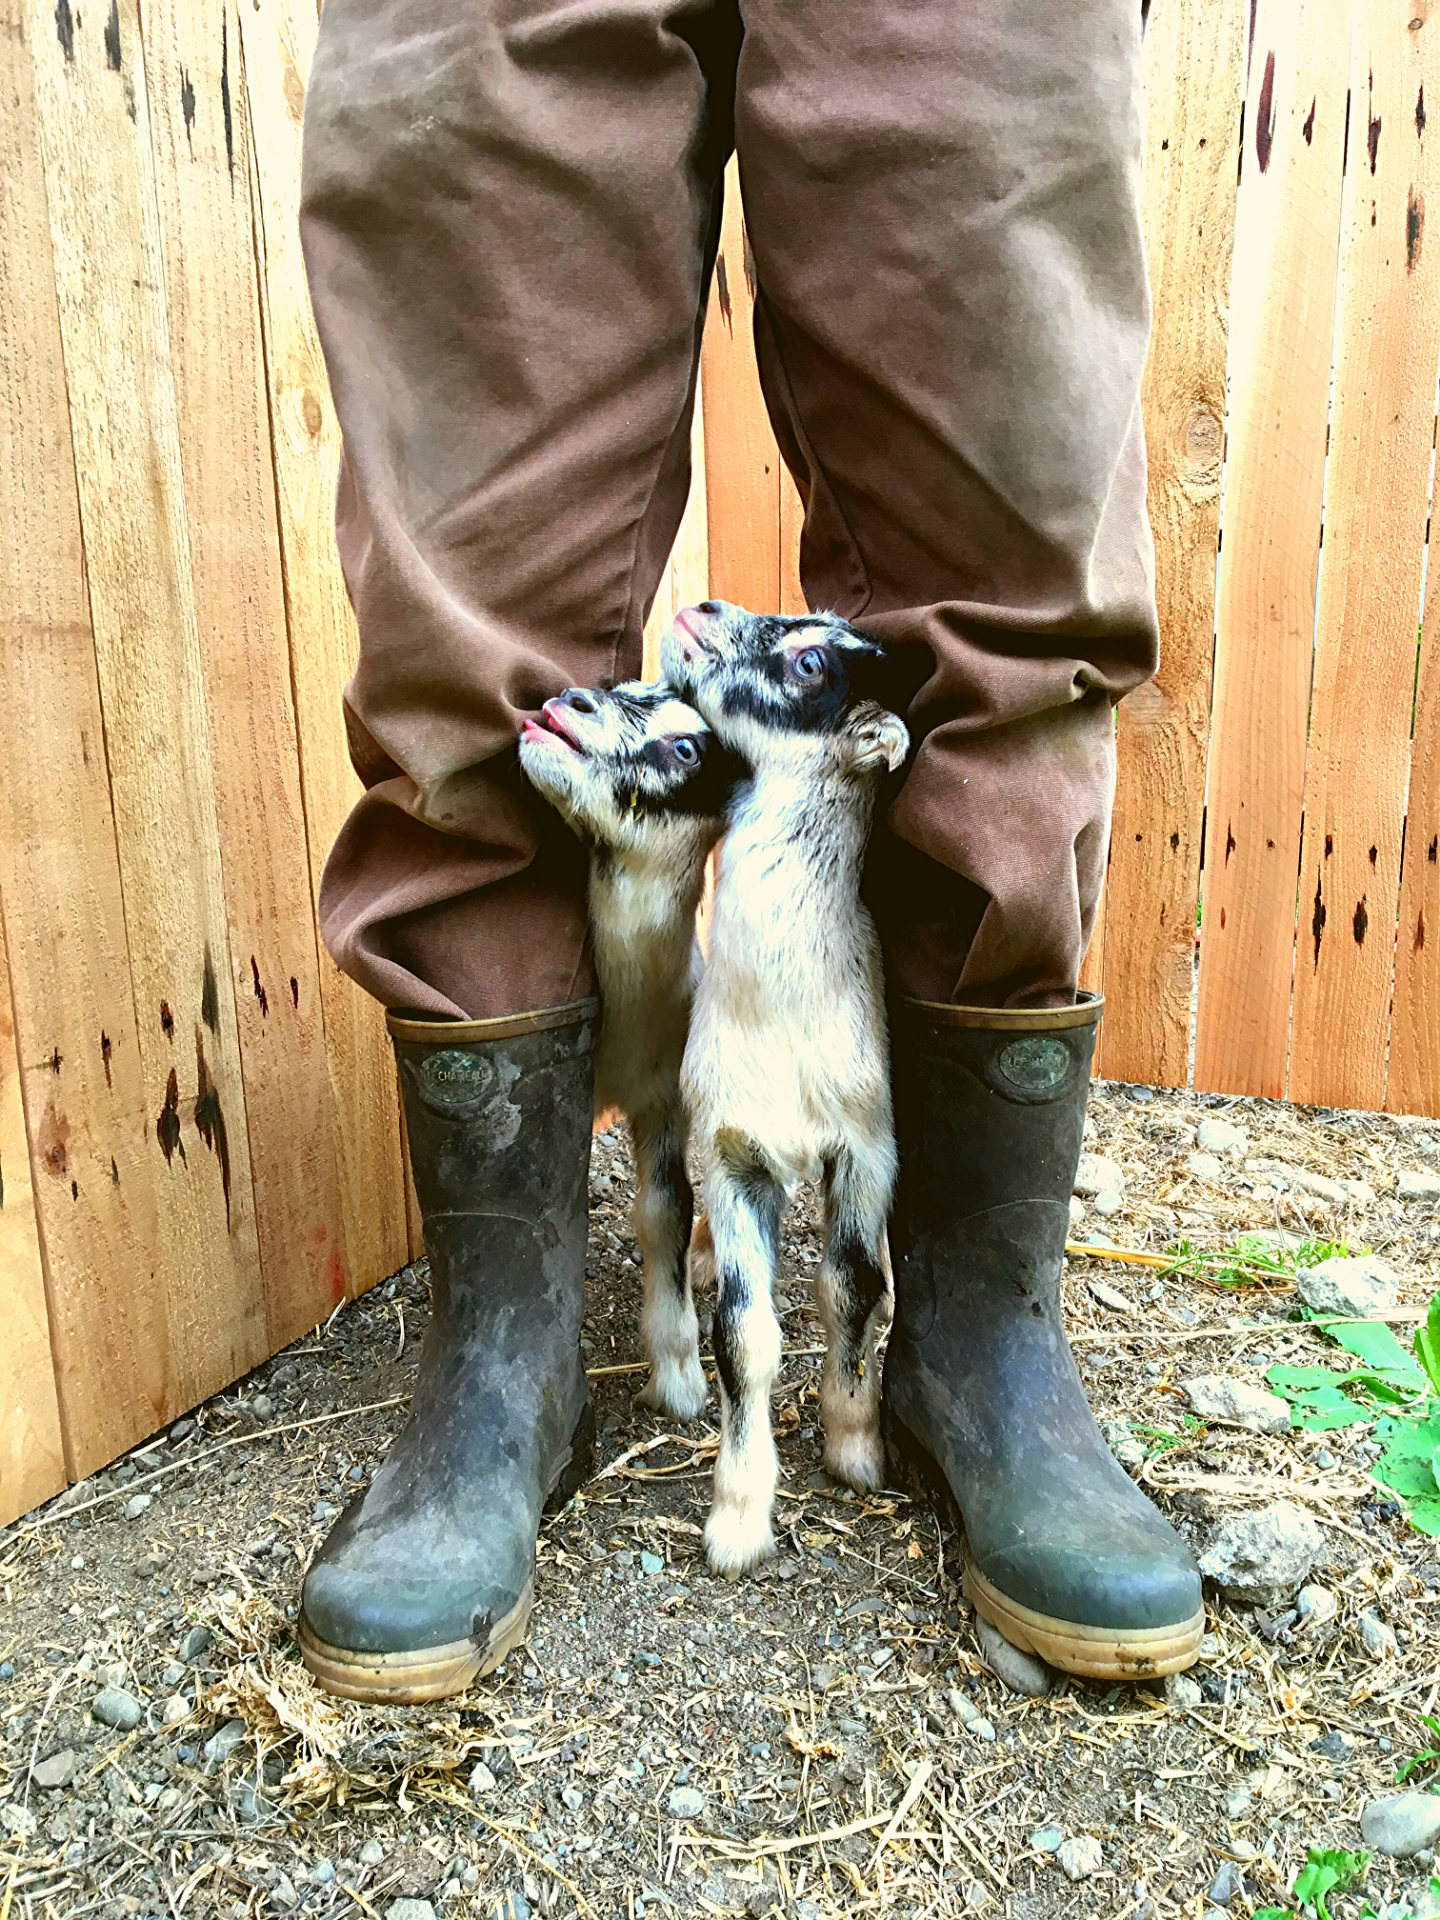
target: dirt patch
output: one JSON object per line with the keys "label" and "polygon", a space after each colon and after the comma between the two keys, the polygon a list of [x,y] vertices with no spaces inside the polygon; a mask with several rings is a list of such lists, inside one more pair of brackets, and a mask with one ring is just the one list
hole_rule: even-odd
{"label": "dirt patch", "polygon": [[[787,1352],[775,1413],[783,1471],[779,1561],[734,1587],[709,1576],[699,1550],[714,1432],[704,1423],[684,1434],[636,1407],[639,1279],[628,1220],[630,1157],[619,1137],[600,1136],[594,1158],[588,1346],[600,1431],[597,1478],[543,1529],[532,1637],[499,1674],[452,1704],[380,1713],[326,1701],[297,1664],[289,1636],[302,1569],[342,1503],[367,1481],[399,1423],[428,1309],[423,1271],[407,1269],[147,1446],[0,1536],[0,1912],[28,1916],[382,1914],[407,1897],[447,1914],[564,1914],[826,1913],[1197,1916],[1227,1893],[1236,1916],[1282,1898],[1311,1846],[1359,1846],[1359,1811],[1423,1745],[1440,1688],[1440,1559],[1367,1475],[1375,1449],[1368,1428],[1271,1436],[1185,1423],[1179,1387],[1192,1372],[1262,1381],[1266,1365],[1339,1360],[1278,1289],[1233,1293],[1191,1278],[1076,1256],[1065,1284],[1076,1348],[1097,1411],[1157,1500],[1198,1547],[1225,1513],[1288,1496],[1319,1521],[1327,1545],[1311,1577],[1334,1593],[1334,1615],[1315,1621],[1212,1601],[1198,1695],[1062,1681],[1041,1701],[1011,1695],[988,1671],[954,1578],[955,1548],[930,1511],[897,1492],[866,1500],[832,1487],[819,1469],[817,1324],[807,1298],[821,1243],[808,1198],[790,1221],[778,1294]],[[1202,1251],[1256,1229],[1368,1244],[1396,1265],[1412,1308],[1429,1298],[1440,1270],[1440,1209],[1395,1195],[1397,1172],[1440,1166],[1440,1125],[1101,1085],[1086,1142],[1124,1173],[1119,1209],[1076,1223],[1141,1251],[1185,1234]],[[1374,1858],[1364,1892],[1376,1907],[1425,1886],[1431,1861]],[[1192,1170],[1196,1123],[1219,1116],[1249,1128],[1248,1143]],[[1046,1832],[1098,1843],[1098,1873],[1070,1880]],[[136,1727],[108,1727],[89,1710],[106,1685],[140,1703]],[[1356,1183],[1342,1203],[1312,1194],[1274,1165]]]}

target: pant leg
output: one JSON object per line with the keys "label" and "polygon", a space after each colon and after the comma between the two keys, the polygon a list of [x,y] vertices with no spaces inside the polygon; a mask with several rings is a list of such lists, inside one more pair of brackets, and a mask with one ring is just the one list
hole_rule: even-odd
{"label": "pant leg", "polygon": [[520,716],[566,685],[605,682],[638,672],[643,622],[686,499],[696,359],[724,160],[731,145],[737,20],[726,0],[326,0],[306,107],[302,225],[312,297],[345,445],[336,532],[362,644],[345,711],[352,756],[366,788],[334,847],[321,887],[321,929],[339,965],[385,1002],[481,1018],[565,1001],[588,989],[582,851],[522,782],[514,749]]}
{"label": "pant leg", "polygon": [[966,0],[742,1],[746,29],[737,82],[736,131],[747,223],[758,273],[757,340],[768,404],[807,506],[800,567],[807,598],[916,653],[921,686],[907,714],[920,751],[877,839],[868,882],[896,984],[923,998],[1018,1005],[1071,999],[1103,881],[1114,775],[1113,701],[1155,671],[1157,639],[1139,392],[1150,318],[1141,226],[1140,14],[1134,0]]}

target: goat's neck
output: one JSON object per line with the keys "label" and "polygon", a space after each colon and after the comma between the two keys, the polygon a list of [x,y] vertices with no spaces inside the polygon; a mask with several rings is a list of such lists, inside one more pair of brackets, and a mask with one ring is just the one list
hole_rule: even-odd
{"label": "goat's neck", "polygon": [[662,862],[611,850],[592,856],[589,884],[592,929],[598,969],[607,996],[629,988],[638,994],[677,987],[688,980],[691,968],[695,917],[702,885],[707,847],[697,844]]}
{"label": "goat's neck", "polygon": [[875,784],[803,763],[760,769],[736,809],[721,852],[716,904],[717,935],[723,918],[735,935],[751,925],[771,938],[785,925],[797,940],[810,922],[825,936],[811,943],[818,964],[827,950],[846,945],[875,802]]}

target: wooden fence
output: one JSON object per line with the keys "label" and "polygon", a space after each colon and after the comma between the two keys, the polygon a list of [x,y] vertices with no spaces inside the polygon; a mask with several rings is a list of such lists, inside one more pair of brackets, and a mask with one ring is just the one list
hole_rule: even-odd
{"label": "wooden fence", "polygon": [[[65,0],[0,0],[0,421],[0,1277],[9,1319],[0,1361],[0,1520],[95,1469],[314,1324],[415,1251],[393,1077],[378,1011],[337,972],[317,943],[313,901],[324,854],[355,793],[338,714],[355,642],[329,533],[337,438],[304,293],[295,222],[300,117],[316,15],[306,0],[121,0],[93,12]],[[1166,664],[1120,713],[1120,779],[1107,901],[1085,976],[1108,993],[1101,1071],[1166,1084],[1205,1088],[1440,1113],[1440,646],[1416,643],[1427,549],[1440,344],[1440,242],[1425,227],[1437,197],[1424,102],[1440,107],[1439,54],[1422,0],[1257,1],[1207,0],[1152,0],[1147,40],[1149,228],[1157,324],[1145,395]],[[800,610],[797,500],[763,416],[749,336],[752,297],[737,196],[731,194],[705,346],[696,489],[651,622],[709,590],[745,604]],[[1203,877],[1204,936],[1195,998],[1195,928]]]}

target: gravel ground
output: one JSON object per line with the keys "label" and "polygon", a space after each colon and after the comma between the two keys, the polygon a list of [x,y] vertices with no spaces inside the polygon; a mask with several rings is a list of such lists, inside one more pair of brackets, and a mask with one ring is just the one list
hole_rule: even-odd
{"label": "gravel ground", "polygon": [[[285,1914],[592,1916],[852,1913],[1167,1916],[1244,1915],[1283,1898],[1310,1846],[1358,1847],[1360,1814],[1423,1745],[1440,1688],[1440,1546],[1411,1529],[1372,1480],[1369,1429],[1271,1435],[1185,1422],[1182,1385],[1200,1372],[1260,1386],[1272,1361],[1334,1362],[1337,1351],[1294,1317],[1289,1286],[1243,1291],[1076,1252],[1065,1285],[1077,1353],[1112,1443],[1199,1550],[1224,1522],[1285,1500],[1315,1521],[1310,1612],[1298,1616],[1289,1590],[1261,1608],[1212,1593],[1202,1663],[1182,1686],[1113,1687],[1056,1679],[1043,1698],[1013,1692],[994,1673],[954,1579],[955,1545],[932,1513],[899,1490],[868,1499],[832,1487],[819,1468],[817,1324],[805,1288],[821,1247],[808,1196],[790,1220],[778,1296],[788,1353],[774,1411],[783,1466],[779,1560],[735,1587],[711,1578],[699,1553],[714,1428],[679,1433],[631,1403],[640,1378],[628,1152],[617,1131],[596,1140],[587,1340],[601,1434],[596,1478],[543,1529],[531,1639],[500,1672],[455,1703],[380,1713],[325,1700],[297,1664],[290,1637],[301,1571],[343,1501],[366,1482],[398,1424],[428,1310],[423,1269],[407,1269],[150,1444],[0,1535],[0,1916]],[[1183,1235],[1203,1251],[1257,1229],[1370,1245],[1399,1272],[1402,1335],[1440,1277],[1440,1200],[1398,1196],[1440,1169],[1440,1125],[1100,1085],[1087,1143],[1105,1162],[1074,1228],[1143,1252]],[[1364,1895],[1425,1912],[1432,1854],[1372,1859]],[[1249,1137],[1193,1162],[1201,1121],[1240,1124]],[[1360,1912],[1355,1891],[1330,1898],[1336,1917]]]}

